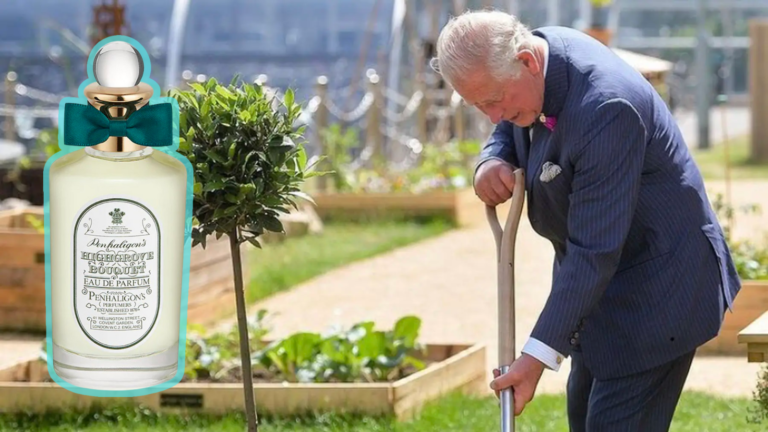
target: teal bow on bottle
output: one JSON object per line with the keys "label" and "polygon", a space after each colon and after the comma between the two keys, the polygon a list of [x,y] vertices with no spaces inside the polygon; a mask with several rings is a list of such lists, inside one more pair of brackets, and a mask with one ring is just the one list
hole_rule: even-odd
{"label": "teal bow on bottle", "polygon": [[152,105],[147,105],[135,111],[126,119],[110,118],[90,104],[85,105],[73,103],[66,103],[64,107],[64,144],[75,146],[91,146],[105,142],[110,136],[121,137],[126,137],[131,141],[139,145],[155,147],[164,146],[169,146],[173,144],[172,119],[172,107],[170,103],[160,103]]}

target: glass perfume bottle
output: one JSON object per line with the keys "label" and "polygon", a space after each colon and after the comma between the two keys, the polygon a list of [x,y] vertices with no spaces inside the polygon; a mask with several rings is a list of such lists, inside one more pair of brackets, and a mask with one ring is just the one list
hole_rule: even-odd
{"label": "glass perfume bottle", "polygon": [[93,145],[67,141],[71,120],[65,121],[64,144],[84,147],[62,156],[49,166],[49,187],[52,353],[54,370],[60,378],[78,387],[111,390],[146,388],[170,380],[177,372],[184,243],[187,171],[179,160],[150,146],[161,140],[144,132],[144,142],[133,142],[125,131],[133,117],[154,106],[148,104],[154,89],[140,80],[144,70],[142,56],[127,42],[112,42],[103,46],[93,59],[93,75],[97,82],[84,87],[84,93],[90,104],[77,107],[92,115],[103,115],[107,124],[104,140]]}

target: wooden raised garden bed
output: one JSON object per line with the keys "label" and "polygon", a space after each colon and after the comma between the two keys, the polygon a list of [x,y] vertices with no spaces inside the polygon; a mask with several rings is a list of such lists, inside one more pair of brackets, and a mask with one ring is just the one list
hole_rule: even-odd
{"label": "wooden raised garden bed", "polygon": [[[45,261],[44,234],[39,232],[29,224],[26,218],[29,214],[42,221],[43,207],[28,207],[0,212],[0,331],[46,332],[45,289]],[[196,245],[191,254],[188,302],[188,323],[205,324],[234,309],[235,304],[229,238],[224,236],[217,240],[212,235],[208,240],[206,249]],[[249,265],[243,267],[245,281],[249,279]],[[245,257],[249,245],[242,245],[242,251]]]}
{"label": "wooden raised garden bed", "polygon": [[747,353],[747,347],[742,340],[741,332],[768,310],[768,281],[743,280],[741,289],[736,298],[733,305],[733,312],[727,311],[720,333],[716,338],[699,348],[698,353],[707,354],[734,355],[743,355]]}
{"label": "wooden raised garden bed", "polygon": [[[231,259],[229,237],[223,236],[217,240],[214,235],[207,238],[205,250],[200,244],[191,249],[187,317],[187,324],[209,324],[235,310],[235,296],[234,289],[233,268]],[[245,265],[242,266],[244,281],[250,281],[250,268],[247,257],[250,244],[245,243],[240,246],[241,254]]]}
{"label": "wooden raised garden bed", "polygon": [[0,201],[9,198],[16,198],[25,200],[34,206],[42,206],[44,202],[44,189],[43,185],[44,175],[44,168],[45,162],[35,161],[30,167],[19,170],[17,181],[13,181],[10,177],[16,165],[8,164],[0,167]]}
{"label": "wooden raised garden bed", "polygon": [[[487,392],[485,347],[481,345],[427,345],[426,355],[421,357],[429,363],[426,368],[398,381],[385,383],[339,383],[317,384],[279,383],[255,383],[254,388],[258,412],[279,415],[300,414],[310,412],[348,412],[372,415],[393,415],[402,420],[410,418],[426,403],[452,391],[461,391],[471,394],[483,394]],[[52,382],[28,382],[36,377],[38,381],[47,378],[47,369],[42,361],[22,363],[11,370],[0,371],[0,378],[12,379],[17,382],[0,382],[0,412],[41,412],[49,409],[75,407],[84,408],[94,404],[130,401],[161,412],[196,411],[217,414],[244,409],[241,384],[181,383],[170,389],[150,395],[130,398],[104,398],[85,396],[70,392]]]}
{"label": "wooden raised garden bed", "polygon": [[396,193],[313,193],[312,197],[317,205],[316,210],[322,219],[357,219],[391,217],[443,217],[459,226],[467,226],[485,222],[484,205],[475,194],[472,187],[453,191],[434,191],[422,193],[396,192]]}
{"label": "wooden raised garden bed", "polygon": [[45,257],[44,236],[25,220],[28,214],[43,220],[43,207],[28,207],[23,209],[8,210],[0,212],[0,330],[44,332],[46,315],[45,304]]}

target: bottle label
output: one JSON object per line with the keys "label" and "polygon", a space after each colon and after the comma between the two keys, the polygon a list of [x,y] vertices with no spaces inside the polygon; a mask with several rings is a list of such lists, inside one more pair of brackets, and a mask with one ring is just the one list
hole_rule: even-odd
{"label": "bottle label", "polygon": [[147,336],[154,326],[160,310],[160,232],[157,219],[148,207],[132,199],[110,197],[96,201],[84,207],[76,220],[74,228],[74,312],[80,327],[90,340],[104,348],[123,349],[137,345]]}

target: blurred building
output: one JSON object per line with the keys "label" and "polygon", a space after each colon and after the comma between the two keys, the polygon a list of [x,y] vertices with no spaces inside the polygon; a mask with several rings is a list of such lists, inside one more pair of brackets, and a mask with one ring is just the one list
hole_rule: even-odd
{"label": "blurred building", "polygon": [[[528,26],[563,25],[584,30],[589,23],[589,0],[189,0],[189,10],[185,17],[177,76],[184,70],[228,82],[236,73],[250,81],[260,74],[268,75],[270,86],[295,88],[300,101],[311,97],[317,75],[328,75],[330,91],[355,86],[359,92],[366,69],[375,68],[390,87],[404,94],[411,93],[414,70],[426,70],[426,63],[434,52],[434,41],[440,28],[458,11],[489,6],[515,11]],[[18,83],[55,95],[74,95],[79,84],[84,80],[94,0],[2,0],[0,4],[0,75],[12,69],[18,73]],[[691,76],[696,31],[695,0],[615,0],[609,21],[614,31],[613,45],[678,62],[680,75]],[[716,45],[711,52],[711,73],[724,72],[722,65],[729,59],[733,61],[728,84],[732,92],[743,93],[747,90],[745,38],[748,18],[767,14],[768,0],[711,0],[708,21],[713,36],[733,35],[734,46]],[[152,79],[166,87],[166,69],[169,64],[169,42],[174,6],[186,0],[120,0],[125,6],[130,35],[144,45],[152,58]],[[45,121],[18,118],[22,141],[34,135],[34,128],[44,127]],[[32,93],[17,98],[16,103],[27,106],[52,106],[45,99],[31,97]],[[408,5],[408,13],[402,13],[402,5]]]}

